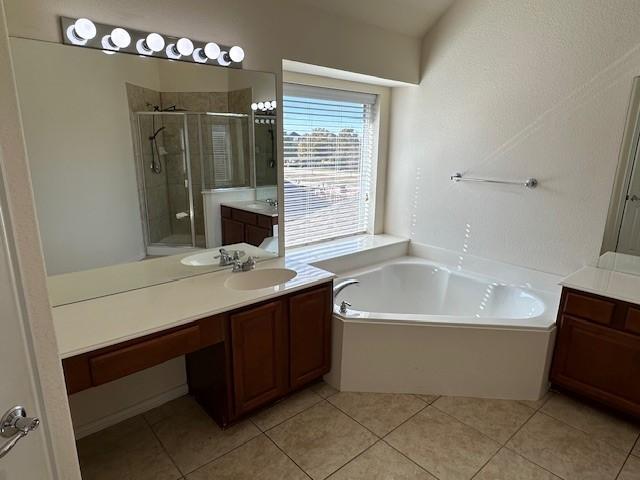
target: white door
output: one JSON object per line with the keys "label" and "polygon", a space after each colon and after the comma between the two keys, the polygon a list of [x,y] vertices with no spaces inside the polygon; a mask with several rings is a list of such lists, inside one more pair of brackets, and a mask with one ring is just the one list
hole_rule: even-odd
{"label": "white door", "polygon": [[617,247],[617,252],[633,255],[640,255],[640,162],[637,160],[640,153],[640,148],[637,148],[635,160],[629,187],[627,194]]}
{"label": "white door", "polygon": [[[0,172],[0,340],[0,416],[13,407],[22,405],[29,417],[39,417],[41,412],[36,377],[34,373],[28,341],[29,337],[24,322],[16,286],[16,280],[12,264],[11,246],[8,239],[1,170]],[[0,480],[45,480],[54,478],[51,467],[51,459],[45,438],[46,421],[42,420],[41,424],[34,430],[22,437],[0,460]],[[18,434],[16,429],[8,428],[4,434],[0,433],[0,451]],[[24,419],[17,425],[26,431],[31,424]]]}

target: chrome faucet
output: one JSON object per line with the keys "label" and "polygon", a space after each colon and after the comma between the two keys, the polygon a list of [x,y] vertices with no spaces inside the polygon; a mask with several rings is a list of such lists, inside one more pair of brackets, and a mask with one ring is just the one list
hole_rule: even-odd
{"label": "chrome faucet", "polygon": [[233,265],[240,260],[241,257],[245,255],[244,251],[237,250],[233,250],[229,251],[223,248],[219,248],[220,255],[213,258],[220,258],[219,266],[224,266]]}
{"label": "chrome faucet", "polygon": [[277,199],[266,199],[265,202],[266,203],[272,207],[277,208],[278,204],[278,203]]}
{"label": "chrome faucet", "polygon": [[[333,291],[334,301],[341,292],[343,290],[347,287],[352,285],[359,284],[359,280],[355,279],[349,279],[339,283],[339,284],[334,287]],[[339,313],[343,314],[347,313],[347,308],[352,305],[346,301],[342,301],[339,308]]]}
{"label": "chrome faucet", "polygon": [[239,258],[234,260],[233,265],[232,272],[236,273],[239,272],[246,272],[255,269],[256,265],[255,259],[250,255],[243,263]]}

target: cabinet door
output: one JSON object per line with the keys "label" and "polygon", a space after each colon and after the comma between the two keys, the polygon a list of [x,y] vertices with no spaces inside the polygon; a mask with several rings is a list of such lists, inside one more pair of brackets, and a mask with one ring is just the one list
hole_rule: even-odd
{"label": "cabinet door", "polygon": [[272,237],[272,231],[267,229],[258,227],[251,225],[245,225],[245,242],[251,245],[258,246],[268,237]]}
{"label": "cabinet door", "polygon": [[228,245],[237,243],[241,243],[245,241],[244,230],[244,224],[240,222],[226,218],[221,218],[222,228],[222,241],[223,245]]}
{"label": "cabinet door", "polygon": [[633,414],[640,414],[640,348],[640,337],[597,325],[566,314],[562,316],[551,375],[552,382],[576,392],[606,403]]}
{"label": "cabinet door", "polygon": [[292,390],[320,377],[330,370],[331,319],[332,305],[332,290],[331,285],[318,289],[291,296],[289,300],[290,350],[290,381]]}
{"label": "cabinet door", "polygon": [[286,322],[281,301],[276,301],[248,310],[233,314],[230,317],[233,369],[233,383],[235,410],[235,417],[286,394],[287,389],[287,335]]}

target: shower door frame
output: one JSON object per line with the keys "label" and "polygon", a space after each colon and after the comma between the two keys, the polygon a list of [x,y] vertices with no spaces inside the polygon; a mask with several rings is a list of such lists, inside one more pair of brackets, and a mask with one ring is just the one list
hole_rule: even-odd
{"label": "shower door frame", "polygon": [[[187,115],[196,112],[147,112],[143,111],[141,112],[135,112],[138,134],[138,138],[140,157],[140,162],[142,177],[142,186],[144,207],[143,212],[144,219],[143,226],[144,224],[145,249],[152,246],[171,247],[196,247],[195,217],[193,195],[193,187],[191,167],[191,160],[189,146],[189,135]],[[184,133],[183,135],[184,149],[182,154],[183,160],[183,164],[185,168],[188,194],[190,223],[191,241],[191,245],[151,242],[148,212],[148,201],[145,177],[147,173],[145,166],[145,161],[143,151],[143,138],[140,121],[140,116],[155,116],[167,115],[182,116]]]}

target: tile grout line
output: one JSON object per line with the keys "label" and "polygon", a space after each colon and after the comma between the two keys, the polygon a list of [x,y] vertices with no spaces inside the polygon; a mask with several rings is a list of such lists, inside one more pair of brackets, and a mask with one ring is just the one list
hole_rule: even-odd
{"label": "tile grout line", "polygon": [[328,478],[341,470],[361,456],[368,451],[374,446],[382,441],[380,438],[377,438],[376,442],[366,448],[344,464],[339,467],[331,472],[326,476],[323,479],[323,480]]}
{"label": "tile grout line", "polygon": [[180,475],[177,480],[183,479],[185,474],[178,466],[155,431],[152,424],[146,417],[143,412],[141,415],[144,421],[147,425],[149,429],[154,437],[158,442],[162,450],[169,459],[179,473]]}
{"label": "tile grout line", "polygon": [[615,478],[617,480],[619,480],[620,476],[623,472],[624,468],[631,457],[634,456],[634,458],[637,458],[633,454],[633,452],[635,448],[639,443],[640,445],[640,437],[638,437],[631,448],[630,452],[629,453],[625,459],[617,474]]}
{"label": "tile grout line", "polygon": [[313,477],[312,477],[292,458],[270,437],[264,433],[263,434],[267,439],[269,441],[284,455],[306,476],[310,479],[313,480]]}
{"label": "tile grout line", "polygon": [[[281,425],[291,419],[312,408],[317,405],[323,401],[327,400],[317,394],[316,395],[320,398],[312,404],[306,407],[302,410],[269,427],[269,428],[263,430],[253,419],[256,415],[249,417],[248,420],[255,425],[257,429],[266,434],[266,432]],[[277,403],[268,408],[273,408],[278,405]],[[268,411],[270,409],[266,409],[259,413]]]}
{"label": "tile grout line", "polygon": [[440,480],[440,477],[439,477],[412,459],[404,453],[389,443],[384,438],[380,440],[383,442],[392,449],[402,456],[415,465],[420,469],[424,471],[436,479],[436,480]]}

